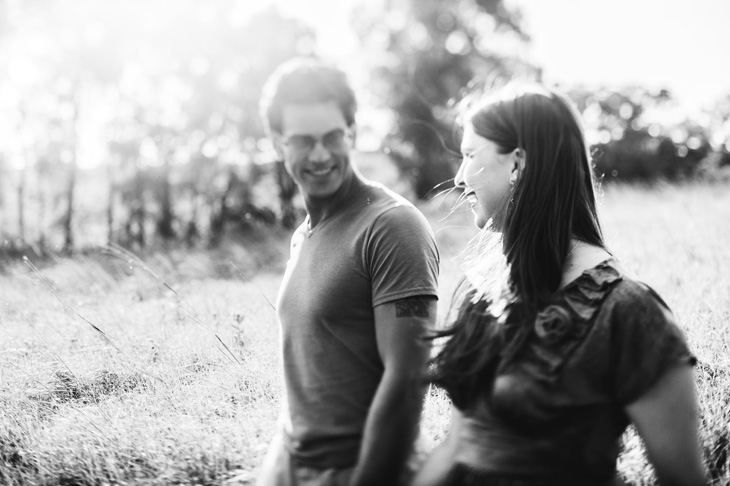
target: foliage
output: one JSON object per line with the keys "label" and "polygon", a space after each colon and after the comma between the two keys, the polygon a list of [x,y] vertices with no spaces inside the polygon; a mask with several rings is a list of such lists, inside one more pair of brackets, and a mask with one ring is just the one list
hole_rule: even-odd
{"label": "foliage", "polygon": [[639,87],[627,87],[621,90],[597,89],[591,90],[575,87],[568,92],[582,114],[586,126],[588,139],[596,155],[594,159],[597,171],[605,180],[653,180],[659,178],[678,180],[696,176],[713,150],[711,143],[713,128],[682,116],[679,107],[666,90],[655,92]]}
{"label": "foliage", "polygon": [[413,182],[417,195],[422,198],[453,177],[452,161],[458,149],[454,140],[455,104],[466,92],[485,86],[490,86],[515,76],[538,77],[538,70],[520,59],[519,52],[529,38],[522,29],[518,12],[508,10],[501,0],[430,0],[424,1],[410,0],[402,7],[396,7],[392,1],[383,13],[358,14],[355,23],[372,67],[372,80],[368,85],[374,97],[394,113],[395,123],[384,144],[405,175]]}
{"label": "foliage", "polygon": [[[182,241],[190,245],[219,243],[227,228],[277,223],[292,228],[302,208],[294,203],[296,188],[266,141],[257,111],[261,85],[277,64],[296,54],[313,54],[314,32],[297,21],[283,17],[274,9],[252,9],[243,2],[212,2],[155,0],[106,3],[89,0],[0,0],[0,159],[0,246],[7,252],[46,253],[114,242],[138,248],[161,242]],[[457,160],[456,107],[467,94],[498,86],[511,78],[540,79],[540,70],[521,60],[530,38],[521,25],[520,11],[507,9],[502,0],[388,0],[382,13],[363,6],[352,21],[362,41],[361,64],[370,75],[366,93],[361,96],[361,106],[378,105],[394,122],[383,134],[382,146],[423,199],[449,183]],[[710,113],[684,116],[670,94],[631,87],[617,89],[568,87],[586,119],[590,141],[597,149],[596,166],[606,180],[702,177],[723,179],[721,167],[730,165],[730,97],[720,101]]]}
{"label": "foliage", "polygon": [[[188,0],[171,3],[160,0],[109,5],[91,1],[36,0],[32,2],[2,4],[3,19],[12,27],[0,40],[0,58],[8,71],[0,83],[5,95],[0,101],[9,116],[0,131],[8,135],[0,146],[6,176],[1,193],[12,191],[14,204],[5,206],[5,217],[15,224],[4,225],[3,234],[44,249],[62,244],[68,251],[75,246],[74,236],[99,206],[105,206],[106,240],[142,246],[154,238],[217,241],[226,226],[259,220],[268,223],[286,216],[278,213],[289,201],[276,202],[276,183],[265,190],[275,195],[259,199],[255,192],[262,181],[276,181],[278,176],[262,141],[264,135],[257,108],[262,84],[277,64],[297,54],[311,54],[314,33],[297,21],[285,18],[272,8],[242,13],[234,2],[202,3]],[[79,177],[84,165],[95,167],[99,199],[90,205],[79,205]],[[61,224],[66,243],[59,243],[56,225]],[[16,217],[7,215],[12,208]]]}
{"label": "foliage", "polygon": [[[530,36],[522,29],[519,11],[507,9],[502,1],[450,0],[413,1],[388,3],[384,13],[357,14],[355,25],[361,36],[372,78],[368,88],[375,99],[391,113],[394,123],[383,145],[420,197],[429,196],[454,174],[453,161],[458,160],[455,124],[459,102],[515,79],[541,81],[540,69],[521,60]],[[598,172],[606,180],[655,180],[659,178],[674,180],[716,174],[719,167],[730,163],[730,98],[719,103],[712,112],[689,115],[665,89],[656,92],[637,86],[612,87],[561,86],[576,102],[584,116]]]}

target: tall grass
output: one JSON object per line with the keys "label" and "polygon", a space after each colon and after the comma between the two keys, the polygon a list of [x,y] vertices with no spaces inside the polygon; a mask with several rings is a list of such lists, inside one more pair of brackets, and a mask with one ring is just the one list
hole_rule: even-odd
{"label": "tall grass", "polygon": [[[142,262],[118,256],[98,254],[40,265],[37,273],[21,262],[5,265],[0,277],[0,484],[89,484],[251,484],[275,427],[279,408],[280,382],[275,302],[288,243],[283,235],[273,235],[245,245],[232,245],[216,253],[167,251],[145,256]],[[673,308],[699,361],[697,373],[702,416],[702,436],[707,462],[716,475],[715,484],[730,484],[727,453],[730,416],[730,328],[730,193],[728,185],[690,185],[644,188],[636,186],[608,187],[601,201],[608,244],[626,267],[655,288]],[[459,274],[454,257],[474,233],[468,213],[461,208],[446,216],[449,202],[433,201],[423,208],[435,228],[442,254],[442,315]],[[427,396],[422,427],[425,451],[443,438],[448,426],[450,405],[437,389]],[[653,484],[638,436],[628,432],[619,468],[632,485]]]}
{"label": "tall grass", "polygon": [[[258,463],[276,417],[279,388],[276,315],[269,302],[276,299],[283,256],[270,272],[261,272],[251,280],[246,260],[256,260],[244,247],[233,246],[215,262],[206,254],[152,254],[145,263],[161,272],[157,278],[144,269],[140,262],[100,255],[76,259],[62,259],[40,270],[46,283],[22,263],[8,268],[0,281],[0,484],[219,484],[232,478],[243,484]],[[286,252],[287,242],[271,241],[267,244]],[[235,356],[233,360],[219,347],[222,341]],[[89,323],[103,331],[106,340]]]}

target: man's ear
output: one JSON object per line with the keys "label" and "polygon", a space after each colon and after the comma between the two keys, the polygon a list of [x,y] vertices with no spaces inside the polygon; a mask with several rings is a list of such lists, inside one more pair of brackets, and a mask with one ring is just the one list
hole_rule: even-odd
{"label": "man's ear", "polygon": [[356,145],[357,132],[355,122],[348,127],[349,134],[350,133],[351,142],[351,146],[353,149]]}

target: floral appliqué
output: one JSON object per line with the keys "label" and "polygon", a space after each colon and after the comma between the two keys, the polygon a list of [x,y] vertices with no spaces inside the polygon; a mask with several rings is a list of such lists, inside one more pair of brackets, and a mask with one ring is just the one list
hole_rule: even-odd
{"label": "floral appliqu\u00e9", "polygon": [[537,314],[534,325],[535,334],[545,343],[549,345],[560,344],[586,335],[590,330],[594,316],[604,299],[621,279],[619,272],[613,267],[610,259],[586,271],[571,284],[565,288],[558,302],[548,306]]}
{"label": "floral appliqu\u00e9", "polygon": [[575,324],[574,320],[569,311],[557,305],[550,305],[538,314],[535,321],[535,331],[538,337],[548,344],[554,344],[559,342],[571,334]]}

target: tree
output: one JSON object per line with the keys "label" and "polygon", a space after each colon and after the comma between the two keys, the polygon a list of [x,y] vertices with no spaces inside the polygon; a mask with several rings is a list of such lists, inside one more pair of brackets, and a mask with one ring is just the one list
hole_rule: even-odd
{"label": "tree", "polygon": [[597,173],[605,180],[649,180],[658,178],[675,179],[685,178],[695,174],[701,162],[711,151],[708,134],[705,128],[681,115],[679,106],[667,90],[652,91],[638,86],[629,86],[619,90],[602,88],[594,89],[574,87],[567,92],[583,115],[588,138],[595,155],[594,160]]}
{"label": "tree", "polygon": [[498,85],[514,77],[539,79],[539,70],[520,59],[519,53],[529,40],[521,25],[519,12],[508,10],[501,0],[410,0],[401,2],[389,1],[383,14],[359,12],[355,22],[356,28],[369,55],[367,60],[372,67],[372,79],[369,85],[375,98],[392,112],[395,123],[384,144],[404,174],[412,181],[418,197],[424,198],[454,176],[453,162],[457,157],[458,150],[454,138],[454,126],[457,115],[457,105],[469,92]]}
{"label": "tree", "polygon": [[272,223],[276,200],[263,200],[255,185],[280,180],[279,220],[290,221],[292,189],[262,150],[263,127],[257,113],[262,83],[279,63],[298,54],[312,54],[313,33],[295,20],[284,18],[273,8],[241,16],[237,2],[202,3],[195,0],[179,0],[172,10],[167,2],[157,0],[102,3],[91,1],[32,0],[10,3],[0,0],[0,41],[0,101],[16,122],[16,129],[26,143],[15,142],[9,157],[14,165],[25,160],[25,174],[14,187],[21,211],[13,216],[23,237],[34,234],[26,214],[38,214],[39,243],[43,244],[53,229],[67,251],[79,242],[74,235],[82,221],[76,213],[93,211],[80,192],[81,145],[89,140],[88,128],[91,123],[99,125],[94,133],[107,147],[96,162],[106,164],[107,194],[103,194],[107,243],[120,239],[140,247],[148,243],[153,233],[163,239],[193,236],[213,227],[204,221],[214,219],[223,232],[227,224]]}

